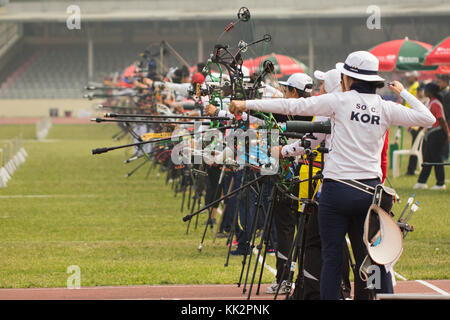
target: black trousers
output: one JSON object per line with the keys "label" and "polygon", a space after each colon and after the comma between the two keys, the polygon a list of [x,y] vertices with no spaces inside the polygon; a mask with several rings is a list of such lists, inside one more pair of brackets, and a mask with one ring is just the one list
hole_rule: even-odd
{"label": "black trousers", "polygon": [[[440,128],[432,128],[425,134],[422,151],[423,155],[423,161],[426,162],[438,162],[436,163],[444,162],[446,149],[447,148],[448,140],[444,130]],[[436,181],[436,185],[440,186],[445,184],[445,173],[444,166],[434,166],[435,172]],[[426,183],[431,173],[433,166],[426,166],[422,167],[418,180],[419,183]]]}
{"label": "black trousers", "polygon": [[[276,249],[276,264],[277,272],[276,279],[278,283],[288,278],[289,270],[289,266],[285,266],[294,238],[298,215],[294,208],[293,201],[285,197],[284,198],[278,190],[277,192],[273,210],[276,229],[277,248]],[[283,276],[283,268],[284,269],[284,275]]]}
{"label": "black trousers", "polygon": [[[225,209],[223,215],[222,222],[219,229],[219,232],[229,232],[232,228],[233,221],[234,215],[236,209],[237,201],[237,196],[235,195],[228,198],[224,201],[225,205]],[[224,174],[223,181],[223,192],[225,196],[229,191],[233,191],[239,187],[241,182],[234,178],[236,176],[234,172],[229,172]],[[230,190],[231,182],[233,185]]]}
{"label": "black trousers", "polygon": [[[320,279],[322,264],[321,247],[321,240],[319,231],[318,214],[318,210],[314,210],[309,217],[306,227],[305,252],[303,276],[303,284],[300,283],[300,277],[297,278],[296,287],[294,294],[294,299],[307,300],[320,300]],[[343,260],[341,272],[341,293],[343,298],[350,296],[350,292],[351,286],[349,278],[350,269],[349,256],[348,250],[344,250],[342,260]],[[344,240],[343,247],[347,245]]]}
{"label": "black trousers", "polygon": [[[221,172],[221,168],[217,166],[208,166],[206,169],[207,173],[206,184],[207,185],[205,199],[205,203],[206,205],[220,198],[222,190],[221,186],[218,185],[219,183],[220,176]],[[213,206],[213,208],[217,208],[219,204],[217,204]]]}
{"label": "black trousers", "polygon": [[[322,247],[322,268],[320,282],[320,296],[322,300],[336,300],[340,299],[341,293],[341,285],[342,259],[344,250],[343,243],[346,234],[348,233],[352,248],[355,258],[356,270],[359,270],[362,263],[367,254],[367,250],[363,241],[364,225],[368,210],[372,202],[372,196],[347,185],[332,180],[324,179],[319,206],[319,216],[318,220]],[[386,272],[385,266],[377,265],[379,273],[379,282],[375,292],[378,293],[393,293],[392,275]],[[367,289],[367,284],[360,279],[359,275],[355,275],[355,299],[370,299],[371,295],[371,291]],[[362,180],[361,182],[374,187],[380,182],[379,179]]]}

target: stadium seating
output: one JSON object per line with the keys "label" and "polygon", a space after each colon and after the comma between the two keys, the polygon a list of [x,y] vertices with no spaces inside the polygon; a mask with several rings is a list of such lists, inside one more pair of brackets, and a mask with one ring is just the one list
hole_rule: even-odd
{"label": "stadium seating", "polygon": [[[0,85],[0,98],[5,99],[77,99],[83,97],[83,89],[88,83],[88,67],[87,48],[83,46],[52,46],[48,47],[31,47],[27,48],[32,54],[14,70],[10,70]],[[129,46],[125,47],[109,46],[96,46],[94,52],[94,70],[93,81],[101,81],[106,77],[122,70],[138,58],[138,53],[142,50],[142,46]]]}

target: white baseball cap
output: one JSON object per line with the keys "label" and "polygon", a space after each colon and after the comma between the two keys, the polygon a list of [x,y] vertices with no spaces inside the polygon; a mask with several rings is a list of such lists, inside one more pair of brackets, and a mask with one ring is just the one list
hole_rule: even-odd
{"label": "white baseball cap", "polygon": [[336,68],[339,72],[348,76],[365,81],[386,81],[382,78],[378,75],[379,64],[379,60],[371,53],[367,51],[357,51],[349,54],[344,63],[337,63]]}
{"label": "white baseball cap", "polygon": [[314,72],[314,76],[316,79],[324,81],[324,86],[327,93],[338,91],[341,89],[340,82],[341,84],[340,72],[336,69],[331,69],[330,71],[324,72],[317,70]]}
{"label": "white baseball cap", "polygon": [[[301,73],[294,73],[286,80],[288,81],[279,81],[279,84],[296,88],[303,91],[308,92],[312,92],[312,90],[313,80],[307,74]],[[307,84],[311,85],[311,88],[306,88]]]}

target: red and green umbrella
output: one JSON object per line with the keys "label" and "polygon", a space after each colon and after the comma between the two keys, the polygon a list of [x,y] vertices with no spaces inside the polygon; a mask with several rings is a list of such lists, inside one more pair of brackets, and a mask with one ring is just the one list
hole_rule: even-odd
{"label": "red and green umbrella", "polygon": [[423,58],[425,53],[432,48],[432,45],[423,42],[406,39],[388,41],[378,45],[369,50],[373,54],[379,59],[379,71],[383,72],[398,71],[410,71],[435,70],[437,66],[423,66]]}
{"label": "red and green umbrella", "polygon": [[243,65],[249,69],[251,74],[259,71],[262,66],[264,61],[269,60],[274,64],[276,77],[279,78],[296,73],[303,73],[307,72],[307,67],[303,63],[292,57],[274,53],[266,55],[252,59],[244,60]]}
{"label": "red and green umbrella", "polygon": [[450,36],[449,36],[440,42],[424,54],[424,65],[450,65]]}

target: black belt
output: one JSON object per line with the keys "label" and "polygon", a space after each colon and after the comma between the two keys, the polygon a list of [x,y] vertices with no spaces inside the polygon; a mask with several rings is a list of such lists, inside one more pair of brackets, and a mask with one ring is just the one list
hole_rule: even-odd
{"label": "black belt", "polygon": [[[335,179],[327,178],[323,180],[325,181],[324,182],[328,180],[329,181],[335,181],[348,185],[361,191],[372,195],[375,193],[375,188],[365,184],[357,180],[341,179]],[[372,179],[368,179],[366,180],[370,180]]]}

